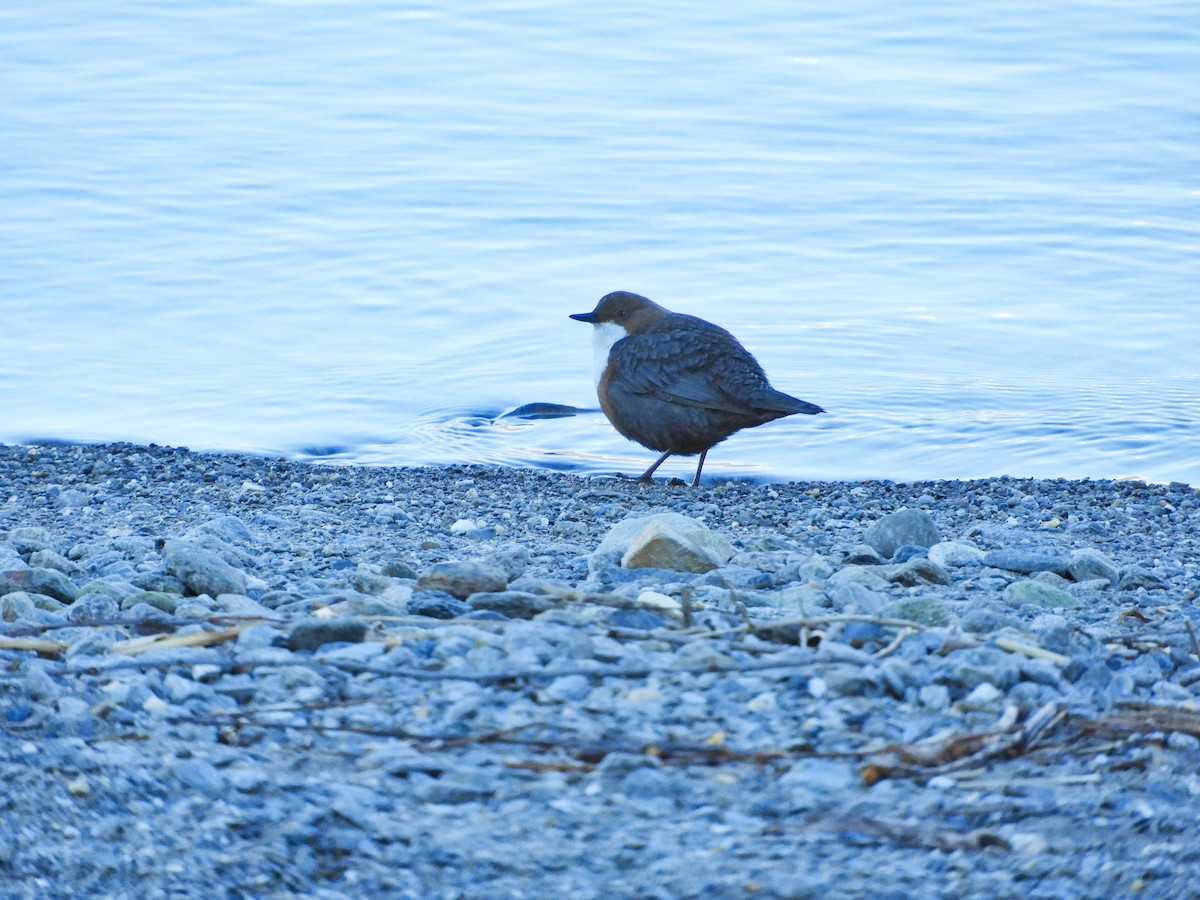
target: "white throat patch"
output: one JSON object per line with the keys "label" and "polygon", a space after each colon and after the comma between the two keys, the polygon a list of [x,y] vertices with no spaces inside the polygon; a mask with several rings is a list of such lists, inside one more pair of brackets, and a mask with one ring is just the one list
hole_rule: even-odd
{"label": "white throat patch", "polygon": [[610,350],[616,342],[628,336],[628,333],[624,327],[611,322],[593,324],[593,369],[594,381],[597,388],[607,366]]}

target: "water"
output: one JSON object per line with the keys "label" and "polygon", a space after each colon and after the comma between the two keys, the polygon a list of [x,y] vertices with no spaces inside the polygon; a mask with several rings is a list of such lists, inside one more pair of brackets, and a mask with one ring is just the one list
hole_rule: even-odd
{"label": "water", "polygon": [[[47,0],[0,7],[0,440],[137,441],[361,463],[494,462],[585,472],[640,472],[655,455],[619,437],[595,409],[589,328],[566,318],[620,288],[723,324],[757,354],[776,386],[830,410],[740,433],[712,452],[706,473],[750,478],[1127,477],[1200,483],[1200,123],[1200,18],[1187,2],[1031,3],[754,3],[748,11],[686,4],[468,2],[439,6],[362,2],[120,3]],[[532,401],[590,409],[568,418],[516,420],[500,414]],[[688,477],[693,463],[682,459],[659,471]]]}

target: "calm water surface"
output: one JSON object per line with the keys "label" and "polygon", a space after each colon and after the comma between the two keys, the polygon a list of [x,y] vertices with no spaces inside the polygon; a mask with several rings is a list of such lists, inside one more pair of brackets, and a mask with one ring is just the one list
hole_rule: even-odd
{"label": "calm water surface", "polygon": [[[742,11],[684,3],[458,3],[434,6],[363,2],[117,3],[47,0],[0,7],[0,440],[140,441],[364,463],[493,462],[587,472],[640,471],[654,455],[619,437],[595,409],[589,328],[566,318],[620,288],[727,326],[760,358],[776,386],[830,410],[741,433],[714,451],[705,469],[712,477],[890,479],[1019,475],[1200,481],[1200,17],[1188,2],[1026,3],[756,3]],[[533,401],[590,409],[574,417],[522,421],[500,415]],[[688,476],[692,462],[679,460],[661,471]]]}

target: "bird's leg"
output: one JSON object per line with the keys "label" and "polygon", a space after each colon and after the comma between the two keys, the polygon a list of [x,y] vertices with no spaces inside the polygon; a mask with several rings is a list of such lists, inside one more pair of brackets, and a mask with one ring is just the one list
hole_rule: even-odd
{"label": "bird's leg", "polygon": [[672,450],[667,450],[640,476],[638,480],[652,484],[652,475],[659,466],[672,454]]}
{"label": "bird's leg", "polygon": [[699,486],[701,472],[707,453],[707,449],[701,452],[696,472],[692,485],[693,489]]}

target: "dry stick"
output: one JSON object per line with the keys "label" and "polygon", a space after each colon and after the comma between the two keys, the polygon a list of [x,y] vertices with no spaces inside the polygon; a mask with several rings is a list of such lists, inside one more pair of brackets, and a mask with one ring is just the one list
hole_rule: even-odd
{"label": "dry stick", "polygon": [[995,646],[1010,652],[1022,654],[1031,658],[1046,660],[1063,669],[1072,662],[1070,657],[1050,651],[1035,645],[1003,636],[999,636],[994,639]]}
{"label": "dry stick", "polygon": [[[671,674],[737,673],[796,667],[800,663],[790,654],[782,650],[778,655],[789,655],[789,660],[754,660],[730,666],[716,666],[703,663],[654,667],[568,667],[553,669],[521,669],[493,672],[461,672],[400,667],[390,669],[347,660],[316,659],[308,660],[278,658],[227,660],[221,665],[224,670],[248,670],[262,667],[307,665],[315,668],[328,667],[357,674],[368,674],[406,678],[421,681],[465,681],[483,684],[530,679],[551,679],[567,675],[580,675],[597,678],[643,678],[656,674]],[[63,667],[49,671],[53,675],[103,675],[111,671],[135,668],[154,669],[188,665],[187,661],[179,659],[145,662],[136,659],[101,666]]]}
{"label": "dry stick", "polygon": [[192,717],[188,716],[169,717],[168,721],[175,725],[181,723],[217,726],[233,726],[241,728],[286,729],[301,731],[340,732],[379,737],[390,737],[414,742],[415,748],[425,752],[455,748],[475,744],[502,742],[538,745],[545,744],[554,745],[549,741],[523,741],[509,740],[510,735],[535,727],[542,723],[528,723],[506,729],[466,736],[451,738],[413,733],[401,728],[384,728],[349,725],[328,725],[317,723],[304,723],[266,722],[244,711],[225,714]]}
{"label": "dry stick", "polygon": [[1196,632],[1190,619],[1185,618],[1184,622],[1191,642],[1192,652],[1194,656],[1200,657],[1200,642],[1197,638]]}
{"label": "dry stick", "polygon": [[728,634],[745,633],[748,627],[751,632],[795,627],[802,628],[816,628],[822,625],[844,622],[862,622],[892,628],[907,628],[917,631],[931,630],[928,626],[923,626],[910,620],[886,618],[862,614],[847,613],[761,621],[750,625],[712,631],[707,633],[705,638],[722,637]]}
{"label": "dry stick", "polygon": [[693,590],[690,585],[683,588],[681,592],[682,622],[683,629],[691,629],[693,621],[693,607],[692,598]]}
{"label": "dry stick", "polygon": [[914,629],[908,628],[903,628],[898,631],[896,637],[885,647],[875,653],[873,658],[878,659],[883,658],[891,654],[897,649],[907,636],[914,633]]}
{"label": "dry stick", "polygon": [[[540,722],[532,722],[506,729],[465,736],[449,737],[413,733],[401,728],[388,728],[348,725],[303,724],[265,721],[245,712],[234,712],[226,714],[203,716],[180,716],[167,718],[172,723],[304,731],[349,733],[377,737],[389,737],[412,742],[415,749],[421,752],[436,752],[487,743],[498,743],[536,749],[540,751],[562,750],[590,764],[598,763],[610,754],[619,752],[652,756],[665,762],[689,763],[748,762],[763,764],[797,757],[797,753],[782,750],[747,752],[732,750],[727,747],[669,741],[653,741],[643,744],[594,742],[579,743],[553,738],[517,738],[517,733],[545,725]],[[291,711],[302,712],[305,708],[297,708]]]}
{"label": "dry stick", "polygon": [[1137,733],[1160,731],[1165,732],[1178,732],[1200,737],[1200,712],[1180,707],[1163,706],[1130,700],[1120,702],[1125,711],[1110,713],[1092,718],[1072,716],[1073,724],[1088,734],[1127,736]]}
{"label": "dry stick", "polygon": [[880,760],[865,766],[860,776],[868,786],[889,777],[915,777],[925,779],[962,770],[994,758],[1029,751],[1051,730],[1067,719],[1067,713],[1052,701],[1031,714],[1022,727],[1013,729],[1011,723],[1014,714],[1008,708],[997,724],[996,730],[954,736],[948,739],[929,740],[910,745],[894,745],[878,751]]}
{"label": "dry stick", "polygon": [[36,634],[48,631],[73,628],[100,627],[156,628],[169,627],[180,627],[199,624],[230,625],[240,623],[284,625],[287,621],[280,619],[271,619],[260,616],[248,616],[228,614],[220,614],[204,617],[185,617],[165,616],[161,618],[131,618],[123,617],[104,619],[65,620],[57,623],[45,623],[4,630],[0,635],[13,636]]}
{"label": "dry stick", "polygon": [[66,643],[23,637],[16,637],[0,636],[0,650],[31,651],[43,656],[56,656],[65,652],[70,645]]}
{"label": "dry stick", "polygon": [[849,815],[832,815],[814,822],[810,827],[815,830],[834,832],[840,835],[850,835],[849,840],[855,843],[854,834],[859,836],[857,843],[862,843],[864,838],[878,838],[901,847],[939,850],[945,852],[957,851],[984,850],[990,847],[1010,849],[1008,843],[1001,837],[986,831],[977,832],[941,826],[935,823],[915,823],[898,819],[873,816]]}

